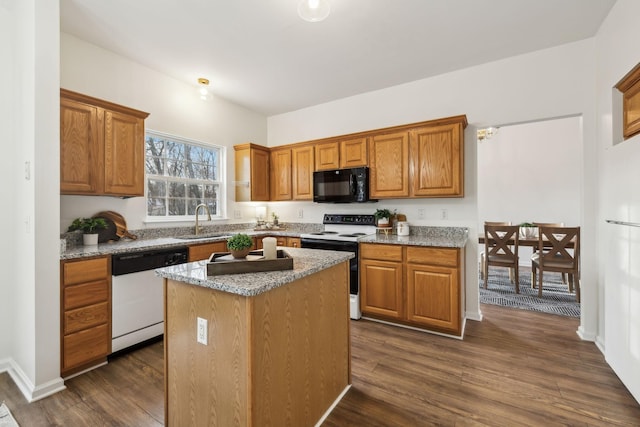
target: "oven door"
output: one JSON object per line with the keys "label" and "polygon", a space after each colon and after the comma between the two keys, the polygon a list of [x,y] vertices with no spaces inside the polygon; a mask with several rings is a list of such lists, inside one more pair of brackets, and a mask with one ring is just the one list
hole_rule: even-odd
{"label": "oven door", "polygon": [[301,248],[317,249],[337,251],[354,252],[355,257],[349,260],[350,272],[350,295],[359,295],[358,257],[358,242],[337,241],[308,238],[301,238]]}

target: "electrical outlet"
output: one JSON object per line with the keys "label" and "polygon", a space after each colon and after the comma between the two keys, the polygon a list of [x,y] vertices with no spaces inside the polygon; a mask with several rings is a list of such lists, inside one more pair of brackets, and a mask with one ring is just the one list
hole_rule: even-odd
{"label": "electrical outlet", "polygon": [[205,319],[198,317],[197,320],[197,342],[203,344],[203,345],[207,345],[208,332],[208,324],[207,319]]}
{"label": "electrical outlet", "polygon": [[242,217],[241,211],[239,210],[234,210],[234,219],[241,219]]}
{"label": "electrical outlet", "polygon": [[425,219],[426,217],[426,210],[424,208],[420,208],[419,210],[418,208],[418,218],[421,219]]}
{"label": "electrical outlet", "polygon": [[447,209],[441,209],[441,219],[444,220],[448,219],[448,213]]}
{"label": "electrical outlet", "polygon": [[298,211],[298,218],[302,219],[304,215],[304,212],[302,208],[299,208]]}

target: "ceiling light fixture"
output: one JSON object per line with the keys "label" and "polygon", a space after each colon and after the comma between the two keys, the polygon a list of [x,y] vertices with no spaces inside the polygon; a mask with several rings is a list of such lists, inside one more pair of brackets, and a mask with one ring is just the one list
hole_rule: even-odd
{"label": "ceiling light fixture", "polygon": [[328,0],[301,0],[298,6],[298,13],[300,17],[306,21],[311,22],[319,22],[327,18],[330,12],[330,5]]}
{"label": "ceiling light fixture", "polygon": [[208,86],[209,84],[209,80],[205,78],[198,78],[198,92],[202,100],[207,100],[209,96]]}

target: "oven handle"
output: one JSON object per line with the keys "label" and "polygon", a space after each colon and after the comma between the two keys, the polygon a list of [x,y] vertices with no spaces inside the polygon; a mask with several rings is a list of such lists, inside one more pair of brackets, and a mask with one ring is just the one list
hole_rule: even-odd
{"label": "oven handle", "polygon": [[301,247],[305,248],[305,244],[329,246],[351,247],[355,248],[359,247],[357,242],[346,241],[330,240],[321,239],[305,238],[301,238]]}

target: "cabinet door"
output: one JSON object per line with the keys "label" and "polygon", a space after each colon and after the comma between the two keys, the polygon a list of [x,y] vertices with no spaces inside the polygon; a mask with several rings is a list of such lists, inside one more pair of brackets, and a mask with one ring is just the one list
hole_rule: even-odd
{"label": "cabinet door", "polygon": [[411,185],[411,196],[463,196],[463,135],[461,123],[424,127],[410,131]]}
{"label": "cabinet door", "polygon": [[208,259],[212,253],[217,252],[227,252],[227,248],[225,240],[220,242],[215,242],[189,246],[188,251],[189,252],[188,257],[189,262],[199,261]]}
{"label": "cabinet door", "polygon": [[313,182],[314,160],[314,151],[313,146],[304,146],[291,149],[292,155],[292,198],[295,200],[313,200]]}
{"label": "cabinet door", "polygon": [[268,151],[256,149],[250,149],[251,163],[251,177],[250,181],[251,195],[251,200],[258,201],[268,201],[270,196],[269,175],[269,159],[270,155]]}
{"label": "cabinet door", "polygon": [[460,325],[459,281],[457,268],[453,268],[418,264],[407,264],[407,320],[413,323],[446,332],[459,333]]}
{"label": "cabinet door", "polygon": [[98,181],[102,155],[98,132],[99,127],[98,118],[98,109],[87,104],[61,98],[60,119],[60,194],[94,194],[98,192]]}
{"label": "cabinet door", "polygon": [[360,138],[345,140],[340,142],[340,168],[350,168],[368,166],[368,157],[367,137],[362,137]]}
{"label": "cabinet door", "polygon": [[367,259],[361,259],[360,266],[361,288],[361,309],[363,313],[382,316],[395,319],[403,319],[404,315],[402,281],[402,263]]}
{"label": "cabinet door", "polygon": [[370,197],[374,199],[381,198],[388,198],[409,197],[409,132],[398,132],[373,136],[370,141]]}
{"label": "cabinet door", "polygon": [[105,140],[104,167],[104,194],[126,196],[144,196],[144,120],[136,117],[121,113],[106,110],[105,115],[105,125],[104,136]]}
{"label": "cabinet door", "polygon": [[315,145],[315,171],[338,169],[340,168],[340,151],[338,142],[319,143]]}
{"label": "cabinet door", "polygon": [[272,150],[270,155],[271,161],[271,200],[292,200],[291,169],[291,149],[282,149],[280,150]]}

